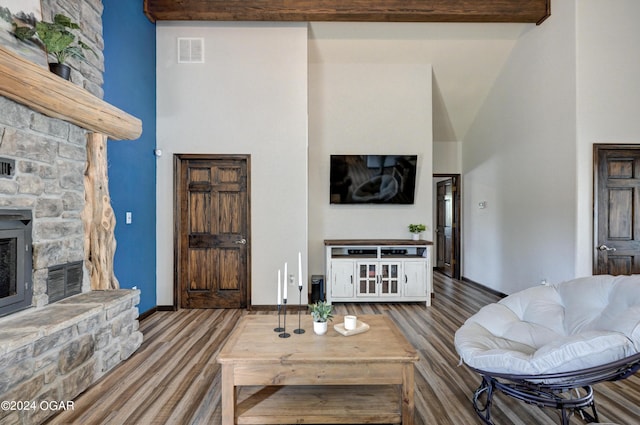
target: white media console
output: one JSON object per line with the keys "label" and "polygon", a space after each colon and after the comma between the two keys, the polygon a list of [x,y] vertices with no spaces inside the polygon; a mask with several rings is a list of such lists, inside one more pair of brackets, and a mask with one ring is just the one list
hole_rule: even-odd
{"label": "white media console", "polygon": [[430,257],[431,242],[423,240],[366,240],[325,240],[326,297],[328,302],[425,302],[427,306],[431,306],[431,295],[433,291]]}

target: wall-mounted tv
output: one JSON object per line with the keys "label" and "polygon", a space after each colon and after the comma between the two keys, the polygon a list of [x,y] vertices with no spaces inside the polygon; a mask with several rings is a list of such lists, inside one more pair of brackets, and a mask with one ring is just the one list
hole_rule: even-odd
{"label": "wall-mounted tv", "polygon": [[417,155],[330,155],[330,204],[414,204],[417,163]]}

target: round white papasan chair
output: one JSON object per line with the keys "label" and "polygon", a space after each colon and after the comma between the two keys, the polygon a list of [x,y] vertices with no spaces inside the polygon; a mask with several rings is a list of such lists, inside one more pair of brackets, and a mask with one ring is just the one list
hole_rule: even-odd
{"label": "round white papasan chair", "polygon": [[473,397],[473,406],[480,418],[487,424],[493,424],[491,417],[492,398],[495,391],[500,391],[519,400],[542,407],[551,407],[561,410],[561,424],[568,424],[571,415],[578,412],[586,422],[599,422],[595,404],[592,385],[599,382],[623,379],[640,370],[640,275],[624,276],[598,275],[576,279],[553,285],[532,287],[505,297],[497,303],[487,305],[471,316],[455,334],[455,347],[463,362],[483,378]]}

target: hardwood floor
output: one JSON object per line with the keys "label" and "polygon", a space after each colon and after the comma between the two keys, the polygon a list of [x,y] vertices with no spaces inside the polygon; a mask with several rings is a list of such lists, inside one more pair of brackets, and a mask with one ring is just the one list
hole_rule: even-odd
{"label": "hardwood floor", "polygon": [[[221,424],[219,369],[216,359],[217,352],[239,318],[244,314],[275,314],[271,312],[248,312],[240,310],[180,310],[176,312],[156,312],[141,322],[140,327],[145,341],[135,354],[78,397],[73,411],[64,412],[49,420],[49,424],[180,424]],[[416,424],[458,425],[481,424],[471,405],[471,395],[480,382],[479,377],[464,366],[458,366],[459,359],[453,345],[453,335],[463,321],[484,305],[496,301],[498,297],[478,287],[450,279],[436,273],[434,277],[435,294],[433,306],[428,308],[420,304],[336,304],[337,314],[385,314],[391,317],[419,352],[420,360],[416,366]],[[600,421],[628,425],[640,423],[640,373],[622,382],[598,384],[595,389]],[[493,417],[496,424],[558,424],[558,412],[521,403],[500,394],[494,398]],[[572,417],[571,424],[583,423],[580,418]]]}

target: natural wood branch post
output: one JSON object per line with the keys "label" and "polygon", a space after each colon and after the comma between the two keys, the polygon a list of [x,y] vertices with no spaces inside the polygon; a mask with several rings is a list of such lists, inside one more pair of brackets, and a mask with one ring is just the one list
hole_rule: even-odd
{"label": "natural wood branch post", "polygon": [[114,233],[115,227],[115,218],[110,199],[108,187],[107,154],[107,136],[99,133],[89,133],[87,137],[87,164],[85,174],[85,205],[82,215],[85,237],[84,247],[85,251],[85,264],[90,276],[92,290],[119,289],[119,283],[114,273],[114,259],[116,244]]}

